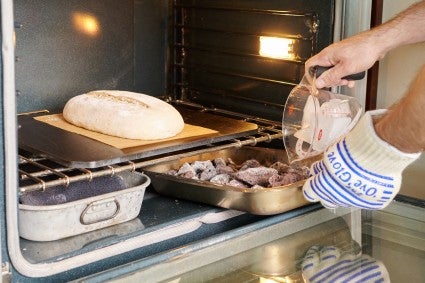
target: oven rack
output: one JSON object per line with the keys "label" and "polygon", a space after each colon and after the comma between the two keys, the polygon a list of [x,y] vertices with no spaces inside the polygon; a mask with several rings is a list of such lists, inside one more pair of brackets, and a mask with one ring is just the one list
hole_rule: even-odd
{"label": "oven rack", "polygon": [[[267,1],[255,4],[255,7],[247,3],[236,5],[231,1],[201,1],[173,0],[169,24],[169,47],[168,68],[170,72],[168,79],[168,88],[173,97],[209,106],[217,107],[272,120],[280,118],[282,114],[282,104],[292,90],[299,82],[304,74],[304,62],[317,51],[319,41],[318,34],[320,33],[318,15],[314,9],[281,9],[279,5]],[[280,43],[277,49],[286,51],[277,56],[265,52],[271,45],[266,43],[275,40]]]}
{"label": "oven rack", "polygon": [[129,171],[143,171],[143,167],[149,166],[161,162],[165,162],[180,159],[188,156],[201,154],[229,148],[247,146],[253,146],[263,142],[268,143],[273,140],[282,139],[283,137],[280,123],[264,119],[215,108],[207,108],[197,104],[183,101],[172,101],[173,104],[183,105],[204,112],[213,112],[218,114],[256,123],[259,128],[256,134],[226,141],[217,142],[202,146],[184,149],[177,152],[172,152],[151,157],[133,160],[97,168],[74,168],[61,165],[43,156],[38,156],[23,150],[19,152],[19,166],[18,170],[19,176],[19,192],[24,193],[34,191],[42,191],[52,187],[60,186],[67,187],[73,182],[86,181],[90,181],[94,178],[111,175],[122,172]]}
{"label": "oven rack", "polygon": [[260,128],[260,130],[264,128],[265,129],[274,129],[280,132],[281,130],[281,122],[266,119],[259,117],[252,116],[245,114],[236,112],[214,107],[207,107],[200,104],[183,100],[175,100],[165,99],[170,103],[174,105],[181,105],[187,108],[190,108],[202,112],[208,112],[216,114],[220,114],[222,116],[239,119],[248,122],[256,123]]}

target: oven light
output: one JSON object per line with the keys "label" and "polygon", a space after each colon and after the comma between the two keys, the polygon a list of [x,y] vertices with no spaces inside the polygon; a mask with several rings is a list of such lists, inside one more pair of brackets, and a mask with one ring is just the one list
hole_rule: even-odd
{"label": "oven light", "polygon": [[96,17],[87,13],[75,12],[72,16],[72,20],[75,28],[82,33],[86,34],[90,36],[95,36],[99,33],[100,27],[99,23]]}
{"label": "oven light", "polygon": [[286,38],[274,37],[260,36],[260,46],[259,55],[266,57],[281,59],[293,59],[294,57],[293,48],[294,40]]}

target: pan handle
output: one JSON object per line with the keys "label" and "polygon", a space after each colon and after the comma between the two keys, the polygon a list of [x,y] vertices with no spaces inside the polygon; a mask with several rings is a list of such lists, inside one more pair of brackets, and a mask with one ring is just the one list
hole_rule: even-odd
{"label": "pan handle", "polygon": [[93,202],[87,205],[87,206],[83,211],[80,216],[80,223],[84,225],[88,225],[108,220],[112,219],[116,217],[120,211],[120,203],[114,198],[108,198],[110,199],[105,199]]}
{"label": "pan handle", "polygon": [[[321,76],[323,72],[324,72],[332,68],[333,66],[328,67],[320,66],[316,66],[318,65],[311,67],[309,71],[311,76],[317,75],[316,76],[316,78]],[[349,75],[348,75],[342,78],[342,79],[351,80],[360,80],[364,78],[366,73],[365,71],[357,73]]]}

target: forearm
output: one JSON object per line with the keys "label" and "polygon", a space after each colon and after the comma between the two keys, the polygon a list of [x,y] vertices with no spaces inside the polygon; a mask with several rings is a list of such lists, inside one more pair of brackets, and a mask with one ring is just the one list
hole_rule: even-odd
{"label": "forearm", "polygon": [[[397,103],[393,105],[385,116],[376,121],[375,125],[375,129],[378,136],[400,150],[409,153],[422,152],[425,148],[425,66],[424,65],[411,85],[406,95]],[[375,37],[383,39],[376,42],[380,42],[383,56],[388,51],[398,46],[425,41],[425,1],[421,1],[413,5],[393,19],[373,30]]]}
{"label": "forearm", "polygon": [[384,54],[390,50],[400,46],[425,41],[425,1],[421,1],[414,4],[390,20],[370,31],[373,36],[376,43],[381,48],[381,52]]}
{"label": "forearm", "polygon": [[413,5],[392,19],[381,25],[370,30],[362,32],[358,34],[335,43],[327,47],[307,61],[305,65],[307,75],[311,67],[316,65],[323,66],[333,66],[331,69],[323,73],[316,81],[316,86],[319,88],[343,85],[353,86],[355,82],[342,79],[344,76],[364,71],[373,66],[376,61],[382,59],[388,51],[399,46],[419,42],[425,41],[425,0]]}
{"label": "forearm", "polygon": [[403,152],[409,153],[422,152],[425,148],[425,64],[411,85],[407,93],[398,103],[394,104],[384,116],[375,122],[375,129],[378,136]]}

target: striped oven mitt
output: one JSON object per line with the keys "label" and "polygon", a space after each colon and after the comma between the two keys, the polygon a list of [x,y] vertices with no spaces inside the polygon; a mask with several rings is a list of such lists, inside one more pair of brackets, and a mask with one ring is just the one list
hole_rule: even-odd
{"label": "striped oven mitt", "polygon": [[310,248],[307,252],[301,264],[303,278],[305,282],[315,283],[342,282],[348,283],[361,282],[390,282],[389,274],[383,263],[367,255],[342,254],[338,248],[331,246],[317,246],[317,245]]}
{"label": "striped oven mitt", "polygon": [[398,192],[401,184],[402,170],[419,157],[420,153],[410,154],[404,153],[379,138],[375,132],[373,124],[373,116],[383,115],[385,109],[366,112],[354,129],[343,138],[326,150],[323,159],[313,164],[310,170],[311,177],[305,183],[303,187],[304,197],[311,202],[321,202],[326,208],[347,207],[353,206],[364,209],[381,209],[388,205]]}

